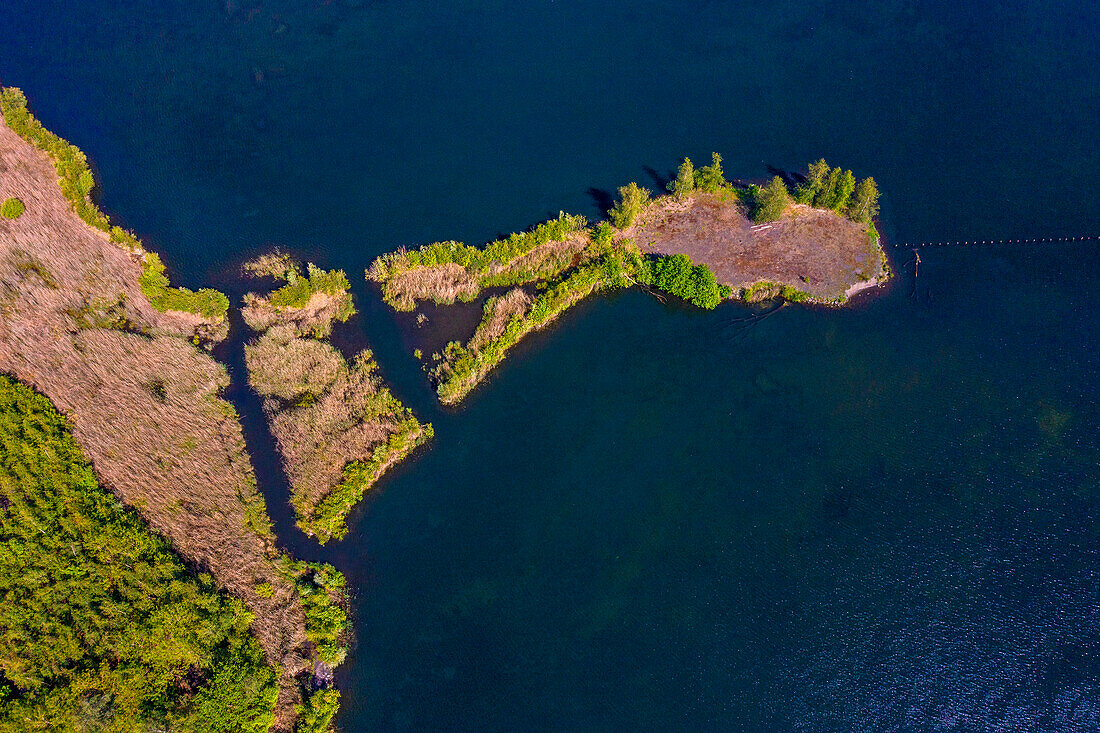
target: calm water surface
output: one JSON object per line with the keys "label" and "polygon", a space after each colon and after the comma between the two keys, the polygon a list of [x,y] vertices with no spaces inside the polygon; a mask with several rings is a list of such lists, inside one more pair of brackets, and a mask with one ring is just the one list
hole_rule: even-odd
{"label": "calm water surface", "polygon": [[[768,5],[716,2],[291,2],[287,0],[69,2],[8,0],[0,7],[0,81],[24,88],[44,123],[88,152],[102,181],[103,206],[161,250],[178,282],[244,292],[235,267],[252,253],[276,243],[351,275],[361,315],[336,333],[347,350],[370,345],[399,396],[437,427],[433,447],[389,475],[354,515],[348,539],[322,550],[292,529],[282,477],[255,398],[243,386],[240,328],[225,349],[251,448],[284,544],[302,556],[337,563],[352,583],[358,643],[337,678],[345,697],[342,730],[1094,731],[1100,729],[1100,466],[1097,244],[925,249],[917,278],[906,242],[1098,235],[1100,14],[1095,3],[808,2]],[[885,194],[883,224],[900,278],[889,292],[843,312],[786,308],[760,320],[736,305],[701,314],[632,292],[588,302],[524,345],[457,411],[440,409],[410,353],[419,334],[388,311],[360,273],[379,252],[443,237],[479,242],[566,210],[595,217],[603,193],[633,179],[654,189],[685,154],[702,161],[718,149],[731,177],[758,178],[821,156],[876,178]]]}

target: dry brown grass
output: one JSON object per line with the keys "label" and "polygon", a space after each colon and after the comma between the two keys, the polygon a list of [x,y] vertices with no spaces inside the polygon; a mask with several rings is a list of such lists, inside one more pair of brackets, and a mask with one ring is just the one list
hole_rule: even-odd
{"label": "dry brown grass", "polygon": [[448,263],[443,265],[419,266],[408,270],[385,282],[384,293],[388,301],[398,310],[413,310],[416,300],[430,300],[442,304],[451,304],[458,300],[468,301],[475,297],[480,290],[480,286],[476,277],[469,274],[465,268],[455,263]]}
{"label": "dry brown grass", "polygon": [[368,351],[359,355],[350,367],[345,364],[329,389],[308,405],[272,411],[271,427],[285,461],[294,492],[294,503],[301,513],[308,515],[321,499],[343,479],[342,468],[353,460],[368,460],[376,447],[388,439],[397,423],[391,399],[374,372],[375,367]]}
{"label": "dry brown grass", "polygon": [[287,402],[296,402],[308,396],[316,397],[324,393],[347,367],[344,359],[335,348],[328,344],[312,339],[296,337],[291,327],[280,325],[271,328],[258,339],[245,347],[246,361],[250,383],[259,394]]}
{"label": "dry brown grass", "polygon": [[885,260],[880,247],[870,241],[865,226],[829,211],[796,204],[790,206],[781,220],[769,223],[768,228],[757,229],[735,200],[715,195],[697,194],[681,202],[667,196],[655,202],[625,235],[634,237],[642,251],[663,254],[685,253],[696,263],[705,263],[713,270],[719,282],[730,285],[735,291],[765,281],[791,286],[822,302],[844,300],[848,294],[873,281],[886,279]]}
{"label": "dry brown grass", "polygon": [[331,333],[333,324],[340,314],[350,308],[351,298],[350,293],[330,294],[318,291],[311,296],[309,301],[303,308],[275,308],[267,297],[253,293],[245,294],[242,316],[248,326],[257,331],[264,331],[278,324],[292,327],[298,335],[312,335],[316,337],[324,337]]}
{"label": "dry brown grass", "polygon": [[[0,219],[0,368],[48,396],[72,423],[74,436],[91,462],[102,484],[139,512],[189,563],[210,573],[220,585],[246,602],[256,617],[252,628],[271,662],[283,668],[276,729],[289,730],[299,695],[295,675],[309,671],[304,615],[294,587],[273,565],[277,553],[235,412],[218,394],[229,382],[224,368],[188,341],[202,319],[185,313],[155,311],[137,286],[142,267],[130,255],[78,219],[56,184],[56,172],[48,158],[0,123],[0,199],[18,195],[28,208],[17,220]],[[260,583],[269,583],[275,592],[270,599],[255,592]]]}

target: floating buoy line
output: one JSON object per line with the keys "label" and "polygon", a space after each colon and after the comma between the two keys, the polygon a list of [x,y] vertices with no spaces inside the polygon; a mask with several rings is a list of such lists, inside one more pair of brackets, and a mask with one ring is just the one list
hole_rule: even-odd
{"label": "floating buoy line", "polygon": [[1064,243],[1073,242],[1094,241],[1100,238],[1096,236],[1074,236],[1072,237],[1056,237],[1034,238],[975,240],[966,240],[950,241],[905,243],[898,246],[911,248],[941,246],[960,246],[991,245]]}

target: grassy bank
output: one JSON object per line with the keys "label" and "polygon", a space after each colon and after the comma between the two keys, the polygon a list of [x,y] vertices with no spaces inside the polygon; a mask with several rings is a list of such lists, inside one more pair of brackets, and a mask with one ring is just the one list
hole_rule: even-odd
{"label": "grassy bank", "polygon": [[22,138],[50,156],[57,171],[59,186],[76,213],[84,222],[107,235],[111,240],[143,260],[144,271],[141,281],[142,290],[153,306],[162,311],[172,310],[196,314],[219,323],[224,319],[228,309],[228,300],[224,294],[212,289],[202,289],[196,292],[185,288],[171,288],[162,262],[157,254],[146,252],[137,238],[130,232],[111,224],[109,217],[96,206],[91,197],[94,186],[94,178],[83,152],[47,129],[29,111],[26,98],[22,90],[3,86],[0,90],[0,109],[7,125]]}

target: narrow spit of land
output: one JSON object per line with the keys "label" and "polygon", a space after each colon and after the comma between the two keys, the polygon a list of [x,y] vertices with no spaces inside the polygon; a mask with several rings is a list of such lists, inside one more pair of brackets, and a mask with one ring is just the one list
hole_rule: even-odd
{"label": "narrow spit of land", "polygon": [[428,358],[426,368],[444,405],[460,402],[521,339],[593,293],[635,285],[672,294],[701,308],[713,308],[726,298],[750,302],[774,298],[801,303],[841,306],[857,293],[886,282],[890,272],[873,220],[878,208],[878,193],[872,178],[857,184],[850,171],[831,168],[822,160],[811,165],[808,177],[792,189],[778,177],[764,187],[734,185],[724,179],[717,153],[712,165],[695,170],[686,158],[669,195],[651,199],[649,192],[632,183],[622,188],[607,221],[590,227],[584,217],[561,213],[559,217],[479,248],[452,241],[389,253],[374,260],[366,277],[380,284],[384,300],[397,311],[413,311],[422,300],[444,305],[477,300],[486,288],[511,288],[484,301],[481,321],[466,342],[452,341]]}
{"label": "narrow spit of land", "polygon": [[299,528],[323,543],[347,535],[346,515],[385,471],[432,437],[432,425],[420,423],[382,383],[370,350],[361,351],[350,363],[327,340],[335,321],[346,321],[355,311],[344,271],[324,271],[310,263],[304,276],[287,255],[269,254],[245,265],[246,272],[286,282],[268,295],[246,294],[243,315],[248,326],[262,335],[245,346],[249,383],[260,396],[288,476]]}
{"label": "narrow spit of land", "polygon": [[[44,130],[29,114],[19,90],[2,89],[4,124],[0,124],[0,200],[15,196],[26,205],[17,218],[0,217],[0,369],[48,397],[72,425],[72,433],[102,485],[133,509],[192,566],[212,575],[218,585],[245,602],[254,619],[250,627],[278,675],[279,695],[274,708],[275,730],[291,731],[300,712],[318,717],[335,711],[336,690],[327,690],[313,673],[343,660],[342,577],[329,567],[296,562],[278,550],[234,408],[219,395],[229,382],[226,370],[196,344],[224,336],[225,296],[210,290],[194,292],[168,288],[162,264],[128,233],[113,227],[89,199],[92,177],[81,152]],[[180,680],[189,674],[186,663],[179,670]]]}

